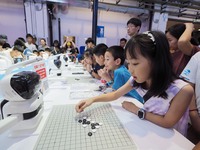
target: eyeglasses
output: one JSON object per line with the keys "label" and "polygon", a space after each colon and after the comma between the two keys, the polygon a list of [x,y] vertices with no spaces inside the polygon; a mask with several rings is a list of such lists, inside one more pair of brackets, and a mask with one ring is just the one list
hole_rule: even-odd
{"label": "eyeglasses", "polygon": [[133,25],[129,25],[126,27],[127,29],[134,28],[136,27]]}

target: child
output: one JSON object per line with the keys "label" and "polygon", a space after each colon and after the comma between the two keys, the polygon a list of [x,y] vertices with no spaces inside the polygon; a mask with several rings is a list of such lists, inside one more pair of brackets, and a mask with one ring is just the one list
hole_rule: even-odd
{"label": "child", "polygon": [[81,112],[90,105],[95,102],[106,102],[115,100],[129,92],[130,90],[134,89],[144,98],[145,102],[142,109],[137,106],[131,102],[124,101],[122,104],[123,108],[135,114],[137,114],[140,119],[145,119],[165,128],[170,128],[174,127],[181,133],[185,135],[187,129],[188,117],[188,107],[190,102],[193,95],[193,89],[190,85],[183,81],[179,79],[177,79],[173,76],[172,65],[169,49],[169,45],[167,40],[164,34],[160,32],[156,31],[152,31],[147,33],[139,34],[131,38],[128,42],[125,49],[126,55],[127,60],[129,65],[129,70],[132,76],[128,82],[123,86],[117,90],[111,93],[106,94],[86,100],[80,101],[76,106],[76,111]]}
{"label": "child", "polygon": [[106,47],[108,46],[102,43],[98,44],[98,45],[94,47],[93,52],[96,62],[101,66],[104,66],[104,55],[108,47]]}
{"label": "child", "polygon": [[[118,46],[112,46],[108,48],[104,55],[105,61],[104,60],[105,67],[104,67],[107,71],[101,69],[100,71],[101,73],[101,77],[107,81],[107,85],[110,86],[112,85],[112,88],[115,90],[119,89],[122,86],[128,81],[131,76],[126,67],[123,65],[125,60],[124,50],[122,47]],[[143,103],[143,99],[141,97],[135,90],[132,90],[125,95],[130,96],[131,96],[135,98],[141,102]],[[106,72],[113,72],[113,77],[108,73]]]}
{"label": "child", "polygon": [[46,49],[45,47],[45,52],[47,55],[47,57],[50,57],[52,55],[51,50],[48,46]]}
{"label": "child", "polygon": [[33,50],[33,54],[36,56],[39,56],[39,54],[38,50]]}
{"label": "child", "polygon": [[92,50],[93,49],[89,49],[85,51],[84,56],[85,67],[87,71],[91,74],[91,76],[97,79],[100,79],[101,78],[98,74],[97,72],[103,67],[99,66],[99,64],[97,64],[93,55]]}

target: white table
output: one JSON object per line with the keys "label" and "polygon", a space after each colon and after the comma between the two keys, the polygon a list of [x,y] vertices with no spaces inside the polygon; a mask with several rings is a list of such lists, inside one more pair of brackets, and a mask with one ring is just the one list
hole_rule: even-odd
{"label": "white table", "polygon": [[[113,108],[123,125],[125,129],[140,150],[190,150],[195,146],[178,132],[173,129],[168,129],[160,127],[150,122],[145,120],[141,120],[135,115],[125,110],[121,106],[121,102],[125,100],[131,101],[135,103],[136,105],[141,106],[142,104],[132,98],[126,97],[122,97],[117,100],[111,103]],[[44,107],[45,107],[42,121],[35,132],[27,136],[14,138],[8,138],[8,132],[6,132],[0,136],[1,150],[32,150],[35,144],[44,124],[47,117],[50,112],[53,105],[68,104],[76,104],[79,100],[70,99],[69,95],[71,86],[73,85],[75,78],[79,78],[82,80],[77,81],[77,84],[87,83],[86,86],[93,86],[94,84],[99,85],[99,82],[93,79],[89,75],[83,74],[85,75],[76,75],[76,77],[73,76],[70,71],[65,71],[65,75],[59,76],[61,77],[51,76],[49,78],[50,84],[50,88],[44,98]]]}

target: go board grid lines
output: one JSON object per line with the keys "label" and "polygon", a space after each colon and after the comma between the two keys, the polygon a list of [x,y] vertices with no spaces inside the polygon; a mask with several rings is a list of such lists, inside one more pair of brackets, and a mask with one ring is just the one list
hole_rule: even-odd
{"label": "go board grid lines", "polygon": [[[35,146],[34,150],[136,150],[137,148],[133,141],[128,135],[124,129],[122,125],[111,106],[109,103],[97,103],[99,104],[94,104],[87,108],[84,112],[79,115],[75,112],[75,105],[72,104],[68,105],[58,105],[53,107],[51,112],[49,115]],[[81,123],[78,122],[78,120],[84,117],[89,118],[96,123],[104,123],[99,129],[98,128],[94,134],[92,131],[92,136],[88,136],[88,133],[91,132],[91,127],[92,126],[88,125],[84,128]]]}

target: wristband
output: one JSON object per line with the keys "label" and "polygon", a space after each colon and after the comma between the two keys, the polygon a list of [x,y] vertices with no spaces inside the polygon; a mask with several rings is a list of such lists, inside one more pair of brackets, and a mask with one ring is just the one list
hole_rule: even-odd
{"label": "wristband", "polygon": [[92,70],[89,72],[92,76],[92,72],[95,70]]}
{"label": "wristband", "polygon": [[198,111],[198,109],[193,109],[189,110],[190,112],[193,111]]}
{"label": "wristband", "polygon": [[113,81],[112,80],[108,82],[106,82],[106,86],[109,87],[113,84]]}

